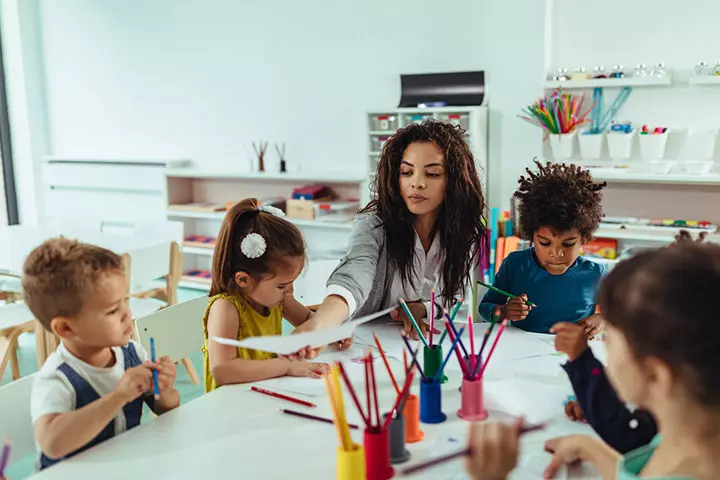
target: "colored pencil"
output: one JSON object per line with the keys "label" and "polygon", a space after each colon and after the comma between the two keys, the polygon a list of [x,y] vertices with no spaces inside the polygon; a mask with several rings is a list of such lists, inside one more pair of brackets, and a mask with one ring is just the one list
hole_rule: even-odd
{"label": "colored pencil", "polygon": [[395,403],[393,407],[387,416],[383,425],[383,429],[387,428],[396,411],[400,411],[398,409],[403,399],[406,395],[410,388],[413,378],[413,372],[410,372],[404,384],[402,392],[398,395]]}
{"label": "colored pencil", "polygon": [[407,372],[408,370],[407,355],[407,351],[405,350],[403,350],[403,357],[404,371]]}
{"label": "colored pencil", "polygon": [[[155,399],[158,399],[160,395],[159,384],[159,376],[157,370],[153,368],[152,372],[154,392]],[[150,338],[151,360],[154,365],[156,361],[155,342],[153,337]]]}
{"label": "colored pencil", "polygon": [[[401,475],[410,475],[450,461],[459,458],[472,454],[472,448],[464,448],[462,450],[439,457],[405,469],[401,471]],[[522,435],[545,428],[545,424],[542,424],[520,428],[519,435]]]}
{"label": "colored pencil", "polygon": [[353,387],[347,375],[342,363],[339,364],[340,373],[347,387],[353,401],[362,419],[366,426],[369,426],[369,422],[361,407],[359,400]]}
{"label": "colored pencil", "polygon": [[370,353],[369,356],[370,370],[370,374],[372,385],[372,391],[374,399],[376,420],[376,423],[379,427],[380,423],[380,409],[379,405],[377,388],[374,364],[372,353]]}
{"label": "colored pencil", "polygon": [[349,431],[344,405],[343,397],[340,382],[340,377],[339,368],[337,363],[331,367],[332,383],[335,393],[335,398],[337,405],[339,415],[338,420],[342,432],[344,437],[344,444],[350,446],[352,442]]}
{"label": "colored pencil", "polygon": [[468,322],[470,350],[470,361],[471,363],[470,370],[474,372],[476,360],[475,355],[475,346],[474,337],[473,322],[472,313],[468,313]]}
{"label": "colored pencil", "polygon": [[450,350],[447,354],[446,357],[437,373],[437,377],[438,381],[442,379],[443,372],[449,360],[452,355],[452,351],[456,349],[462,335],[465,329],[461,327],[461,329],[451,345]]}
{"label": "colored pencil", "polygon": [[[458,330],[455,328],[454,323],[450,316],[449,316],[446,311],[445,315],[448,320],[449,320],[448,325],[452,330],[451,334],[454,334],[454,338],[452,338],[451,339],[458,338]],[[462,349],[464,357],[470,358],[469,354],[462,341],[460,341],[459,346]]]}
{"label": "colored pencil", "polygon": [[332,386],[329,374],[324,374],[323,378],[325,382],[328,395],[330,402],[331,409],[333,413],[334,423],[338,437],[339,442],[342,447],[343,451],[348,451],[351,446],[346,444],[346,438],[340,424],[339,417],[339,413],[335,396],[335,393]]}
{"label": "colored pencil", "polygon": [[[287,409],[280,409],[281,413],[289,415],[303,418],[330,424],[334,424],[334,420],[330,418],[326,418],[301,412]],[[348,428],[358,430],[360,426],[353,424],[348,424]]]}
{"label": "colored pencil", "polygon": [[[454,321],[454,319],[457,313],[461,307],[463,303],[464,299],[460,298],[454,307],[452,312],[450,316],[451,321]],[[448,332],[447,328],[443,333],[438,344],[442,344],[443,341],[448,333]]]}
{"label": "colored pencil", "polygon": [[482,367],[479,373],[479,377],[483,378],[484,371],[485,371],[500,338],[507,324],[507,320],[504,320],[501,325],[489,353],[487,358]]}
{"label": "colored pencil", "polygon": [[411,312],[406,302],[400,297],[400,303],[405,312],[419,337],[426,347],[429,347],[428,343],[423,334],[417,322]]}
{"label": "colored pencil", "polygon": [[376,334],[373,331],[373,337],[375,342],[377,346],[381,357],[384,363],[387,370],[392,383],[398,395],[400,393],[400,389],[393,374],[386,356],[383,350],[380,342]]}
{"label": "colored pencil", "polygon": [[365,375],[366,397],[367,413],[368,411],[367,420],[367,424],[368,426],[372,425],[372,406],[371,402],[370,379],[370,372],[369,359],[370,350],[368,347],[368,352],[364,359]]}
{"label": "colored pencil", "polygon": [[256,386],[252,386],[251,389],[252,391],[273,397],[291,402],[308,407],[315,408],[318,406],[307,401],[295,398],[282,394],[275,392],[270,391]]}
{"label": "colored pencil", "polygon": [[[411,359],[411,369],[413,365],[417,368],[424,382],[426,378],[422,369],[419,364],[415,355],[413,355]],[[407,337],[403,335],[402,337],[405,343],[408,350],[412,353],[412,349],[408,339]],[[418,349],[415,353],[417,353]]]}
{"label": "colored pencil", "polygon": [[489,329],[486,329],[486,330],[481,347],[479,351],[478,355],[482,360],[482,355],[486,346],[488,340],[490,335],[491,335],[494,328],[497,323],[498,317],[497,315],[493,315]]}
{"label": "colored pencil", "polygon": [[[447,324],[446,328],[450,331],[449,335],[452,342],[455,347],[451,349],[448,353],[449,355],[454,350],[464,376],[467,378],[471,378],[470,373],[465,362],[455,341],[456,337],[452,330],[450,328]],[[446,324],[451,323],[446,320]]]}
{"label": "colored pencil", "polygon": [[9,461],[10,454],[11,450],[11,444],[8,440],[4,445],[2,450],[2,454],[0,457],[0,477],[4,477],[5,469]]}
{"label": "colored pencil", "polygon": [[[478,280],[479,281],[476,282],[494,292],[505,296],[509,298],[514,298],[518,296],[508,292],[507,292],[491,285]],[[525,302],[525,305],[532,307],[536,307],[538,306],[529,300]]]}
{"label": "colored pencil", "polygon": [[429,344],[431,348],[433,344],[433,332],[435,328],[435,290],[433,287],[431,290],[431,311],[430,321]]}

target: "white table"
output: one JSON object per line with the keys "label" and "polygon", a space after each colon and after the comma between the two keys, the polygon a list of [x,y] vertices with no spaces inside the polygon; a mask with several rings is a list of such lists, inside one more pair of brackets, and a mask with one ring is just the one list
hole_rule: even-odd
{"label": "white table", "polygon": [[[36,476],[39,480],[62,479],[132,479],[226,478],[279,479],[296,478],[335,479],[335,456],[338,440],[333,426],[280,414],[279,409],[288,408],[330,417],[330,407],[325,397],[305,397],[320,408],[311,409],[251,392],[248,384],[221,388],[160,417],[42,472]],[[461,376],[454,358],[447,373],[451,380],[443,388],[443,410],[448,416],[447,422],[437,425],[421,425],[426,437],[421,443],[407,445],[412,457],[408,463],[395,466],[396,472],[409,465],[463,448],[469,424],[457,418],[456,412],[460,404],[459,384]],[[509,393],[518,401],[514,408],[542,404],[540,397],[556,387],[561,395],[570,394],[564,372],[550,371],[532,377],[531,372],[516,371],[512,378],[486,381],[487,406]],[[546,439],[569,433],[593,433],[588,426],[565,420],[561,401],[556,406],[554,399],[547,403],[546,418],[553,418],[547,429],[525,435],[521,441],[521,462],[529,455],[537,455],[549,462],[550,456],[542,451]],[[454,461],[414,476],[419,479],[462,478],[462,461]],[[390,408],[394,391],[380,360],[375,363],[381,405],[386,411]],[[349,422],[361,423],[350,398],[345,393],[345,402]],[[365,397],[357,369],[351,369],[351,377],[359,396]],[[512,417],[500,409],[489,408],[490,420],[502,420]],[[573,473],[569,478],[600,478],[585,467]],[[395,327],[371,327],[388,339]],[[511,479],[535,479],[539,477],[520,472],[512,474]],[[521,386],[516,392],[502,392],[507,382]],[[393,369],[399,376],[403,363],[391,358]],[[362,432],[352,431],[353,440],[362,443]],[[417,394],[419,389],[416,383],[411,390]],[[366,338],[368,333],[360,331],[361,337]],[[336,358],[344,354],[330,354]]]}

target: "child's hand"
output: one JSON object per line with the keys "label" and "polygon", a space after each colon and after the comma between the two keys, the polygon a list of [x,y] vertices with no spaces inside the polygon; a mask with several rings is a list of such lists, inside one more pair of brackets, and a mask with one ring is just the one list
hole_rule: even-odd
{"label": "child's hand", "polygon": [[565,322],[555,324],[551,327],[550,332],[555,334],[555,346],[556,350],[567,354],[570,361],[574,361],[584,353],[587,348],[587,342],[584,328],[578,324],[574,324]]}
{"label": "child's hand", "polygon": [[568,419],[574,422],[578,422],[587,423],[579,404],[577,401],[568,401],[565,405],[565,413]]}
{"label": "child's hand", "polygon": [[152,364],[144,364],[127,369],[115,389],[128,403],[134,400],[144,393],[152,389]]}
{"label": "child's hand", "polygon": [[544,479],[550,479],[554,478],[558,471],[562,466],[582,461],[583,455],[587,448],[592,448],[593,439],[583,435],[571,435],[548,440],[545,445],[545,450],[553,454],[553,458],[544,473]]}
{"label": "child's hand", "polygon": [[336,345],[339,350],[346,350],[350,348],[352,346],[353,342],[353,338],[351,337],[337,342],[336,341]]}
{"label": "child's hand", "polygon": [[329,370],[329,366],[327,363],[313,362],[309,362],[305,360],[291,360],[288,369],[287,375],[297,377],[302,377],[321,378],[323,374],[327,373]]}
{"label": "child's hand", "polygon": [[[161,393],[168,389],[173,389],[176,378],[176,367],[173,361],[167,356],[163,356],[156,361],[154,367],[158,372],[158,377],[159,389]],[[154,365],[151,362],[150,365]]]}
{"label": "child's hand", "polygon": [[517,464],[518,452],[518,442],[520,429],[523,423],[523,419],[517,419],[512,425],[479,423],[471,424],[468,443],[472,452],[465,460],[466,470],[474,480],[504,480]]}
{"label": "child's hand", "polygon": [[518,297],[511,297],[508,301],[501,309],[504,310],[505,318],[510,321],[520,321],[526,318],[531,310],[531,306],[525,305],[529,298],[524,293]]}
{"label": "child's hand", "polygon": [[579,321],[577,324],[584,328],[586,338],[591,339],[596,336],[603,332],[604,327],[603,322],[603,318],[601,314],[594,314]]}

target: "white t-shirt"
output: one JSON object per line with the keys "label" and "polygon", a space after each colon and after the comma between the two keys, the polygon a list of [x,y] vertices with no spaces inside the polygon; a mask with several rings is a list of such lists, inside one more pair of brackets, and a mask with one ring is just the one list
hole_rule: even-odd
{"label": "white t-shirt", "polygon": [[[116,360],[114,366],[107,368],[101,368],[90,365],[71,354],[65,347],[62,342],[54,353],[50,355],[38,374],[33,385],[31,397],[31,416],[33,424],[43,415],[65,413],[75,410],[75,391],[68,379],[58,368],[62,363],[66,363],[74,369],[101,397],[110,393],[116,388],[125,371],[125,361],[123,352],[121,347],[112,347]],[[126,422],[124,413],[121,409],[115,419],[114,427],[116,435],[126,431]],[[148,357],[147,353],[139,343],[131,341],[141,362],[147,361]]]}

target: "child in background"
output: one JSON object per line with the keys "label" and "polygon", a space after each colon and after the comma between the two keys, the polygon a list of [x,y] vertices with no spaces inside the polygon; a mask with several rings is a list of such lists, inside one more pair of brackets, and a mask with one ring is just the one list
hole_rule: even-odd
{"label": "child in background", "polygon": [[282,317],[296,327],[307,321],[312,313],[293,297],[293,283],[301,273],[305,262],[305,248],[302,236],[296,226],[285,220],[282,210],[268,206],[260,208],[256,199],[246,199],[230,208],[223,221],[217,241],[213,258],[211,296],[203,321],[205,340],[203,347],[205,383],[206,393],[221,385],[252,382],[286,375],[304,377],[319,377],[328,369],[326,364],[308,362],[304,360],[281,358],[269,353],[224,345],[209,340],[210,337],[221,337],[241,340],[249,337],[282,334]]}
{"label": "child in background", "polygon": [[[594,182],[589,172],[575,165],[555,164],[548,163],[544,166],[536,161],[538,173],[527,170],[528,177],[522,176],[515,197],[519,199],[520,224],[523,235],[532,242],[532,248],[511,253],[503,262],[495,278],[494,287],[519,295],[509,299],[490,290],[486,293],[479,308],[479,314],[489,322],[493,315],[501,313],[518,328],[537,333],[548,333],[551,326],[558,322],[582,323],[591,337],[599,331],[600,317],[595,315],[595,290],[605,270],[604,266],[580,256],[583,244],[589,242],[600,224],[602,213],[600,190],[606,185]],[[537,306],[531,308],[525,304],[528,300]]]}
{"label": "child in background", "polygon": [[[47,240],[30,253],[24,265],[23,286],[26,304],[43,327],[59,337],[63,341],[42,367],[35,380],[31,396],[31,412],[36,442],[40,450],[39,468],[43,469],[139,425],[144,401],[159,415],[180,405],[180,397],[174,386],[176,369],[169,357],[163,357],[151,364],[142,346],[131,340],[134,327],[128,304],[127,286],[122,258],[106,249],[63,238]],[[159,372],[160,397],[154,399],[152,373],[153,369]]]}
{"label": "child in background", "polygon": [[[650,444],[624,456],[596,438],[574,435],[551,440],[545,447],[555,454],[544,476],[552,479],[560,466],[580,460],[592,463],[602,477],[628,480],[641,478],[703,480],[716,480],[720,471],[720,366],[716,355],[720,348],[720,323],[715,316],[699,314],[692,306],[705,305],[720,291],[720,246],[712,244],[687,244],[641,253],[618,264],[603,282],[598,296],[606,324],[607,374],[621,398],[650,412],[657,418],[662,434],[655,437]],[[517,456],[517,431],[507,431],[513,427],[499,426],[505,433],[491,436],[484,432],[471,438],[473,452],[491,450],[500,458],[509,459],[503,469],[490,470],[475,462],[470,462],[474,478],[505,478],[511,469],[507,468]]]}
{"label": "child in background", "polygon": [[[657,433],[658,429],[656,422],[650,413],[642,409],[632,410],[619,398],[608,379],[603,365],[597,360],[588,346],[584,329],[579,326],[568,323],[558,323],[552,327],[551,332],[556,334],[555,343],[556,349],[567,354],[569,361],[563,367],[567,373],[575,391],[577,401],[567,402],[566,413],[572,421],[587,421],[605,442],[622,454],[648,444]],[[681,230],[677,236],[675,246],[696,242],[701,243],[705,237],[705,231],[700,234],[698,240],[694,240],[688,231]]]}
{"label": "child in background", "polygon": [[[327,282],[327,296],[311,321],[300,330],[333,326],[341,323],[351,316],[364,316],[397,305],[400,297],[406,300],[423,333],[427,333],[427,325],[420,320],[428,317],[430,312],[430,288],[436,287],[438,306],[450,309],[468,286],[473,257],[480,239],[484,237],[483,214],[485,204],[474,158],[461,128],[432,120],[400,128],[388,141],[381,154],[373,187],[377,197],[362,210],[355,220],[346,254]],[[404,311],[398,307],[390,316],[404,323],[405,333],[415,339],[417,335]],[[442,308],[436,308],[436,317],[442,317]]]}

